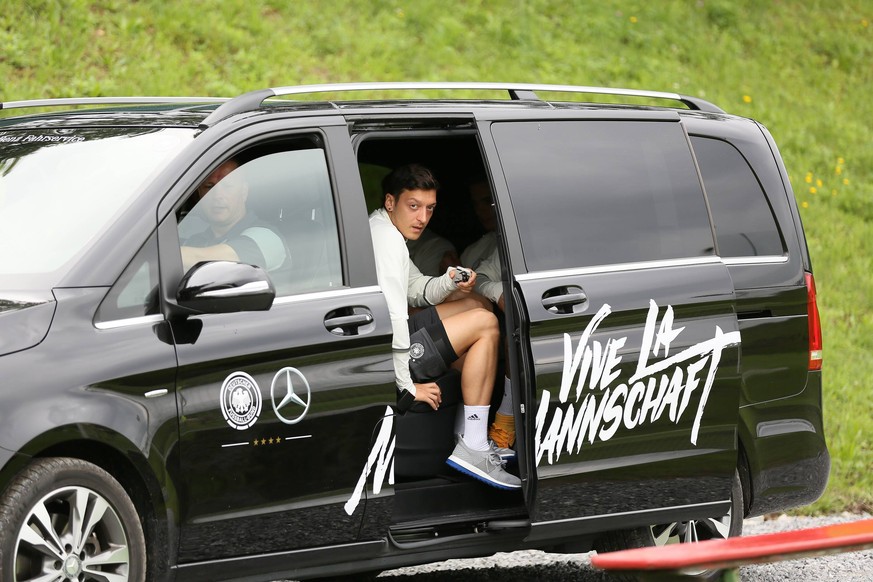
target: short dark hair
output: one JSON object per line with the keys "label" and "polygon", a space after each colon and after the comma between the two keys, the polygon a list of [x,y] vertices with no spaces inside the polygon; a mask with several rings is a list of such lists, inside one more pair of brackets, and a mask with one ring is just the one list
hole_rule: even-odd
{"label": "short dark hair", "polygon": [[384,194],[391,194],[397,198],[403,191],[410,190],[438,190],[440,186],[432,172],[421,164],[414,163],[401,166],[396,168],[387,175],[382,182],[382,189]]}

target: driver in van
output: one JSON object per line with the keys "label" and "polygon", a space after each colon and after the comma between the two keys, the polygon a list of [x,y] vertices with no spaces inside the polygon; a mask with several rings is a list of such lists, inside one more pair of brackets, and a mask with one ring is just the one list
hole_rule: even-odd
{"label": "driver in van", "polygon": [[249,188],[237,161],[231,159],[224,162],[210,174],[197,190],[198,199],[197,206],[209,224],[207,228],[184,241],[181,250],[183,265],[186,271],[199,262],[221,260],[241,262],[258,266],[268,271],[275,270],[284,264],[290,255],[283,239],[271,226],[260,220],[253,212],[246,210]]}
{"label": "driver in van", "polygon": [[[440,277],[424,276],[410,259],[406,241],[418,239],[430,220],[437,201],[438,182],[428,169],[417,163],[395,168],[383,181],[384,203],[370,215],[370,226],[375,253],[378,282],[386,296],[393,330],[394,367],[398,389],[438,410],[441,400],[440,387],[433,381],[445,373],[450,366],[460,370],[464,413],[463,428],[446,463],[459,471],[500,489],[511,490],[520,489],[520,479],[505,470],[503,458],[514,456],[514,451],[499,448],[488,439],[488,416],[497,367],[500,333],[496,316],[473,298],[446,301],[454,291],[470,293],[475,286],[476,274],[470,270],[468,280],[454,281],[457,268],[451,267]],[[409,307],[424,307],[409,316]]]}

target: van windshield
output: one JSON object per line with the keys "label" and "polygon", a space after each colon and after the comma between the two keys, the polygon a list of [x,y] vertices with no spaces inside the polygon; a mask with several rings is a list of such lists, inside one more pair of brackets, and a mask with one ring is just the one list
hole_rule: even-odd
{"label": "van windshield", "polygon": [[166,128],[99,128],[0,130],[0,282],[3,290],[54,286],[75,261],[142,189],[167,161],[193,139],[194,132],[190,129]]}

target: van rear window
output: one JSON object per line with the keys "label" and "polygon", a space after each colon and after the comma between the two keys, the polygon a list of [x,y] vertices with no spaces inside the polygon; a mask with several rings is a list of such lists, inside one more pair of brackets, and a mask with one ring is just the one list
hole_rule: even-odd
{"label": "van rear window", "polygon": [[493,124],[492,129],[506,177],[529,271],[546,270],[714,255],[713,234],[700,182],[685,132],[678,122],[593,121],[513,122]]}
{"label": "van rear window", "polygon": [[785,252],[777,224],[764,192],[751,168],[736,148],[723,140],[695,136],[690,139],[697,158],[716,228],[719,254],[723,257],[739,257],[772,255],[781,256]]}

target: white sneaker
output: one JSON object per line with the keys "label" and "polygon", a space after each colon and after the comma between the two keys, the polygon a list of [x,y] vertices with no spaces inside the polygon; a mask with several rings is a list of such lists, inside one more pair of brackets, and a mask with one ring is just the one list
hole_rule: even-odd
{"label": "white sneaker", "polygon": [[491,448],[485,451],[476,451],[469,448],[461,437],[458,440],[453,452],[446,461],[448,465],[461,472],[499,489],[506,490],[516,490],[522,486],[519,478],[505,471],[503,462],[498,454]]}

